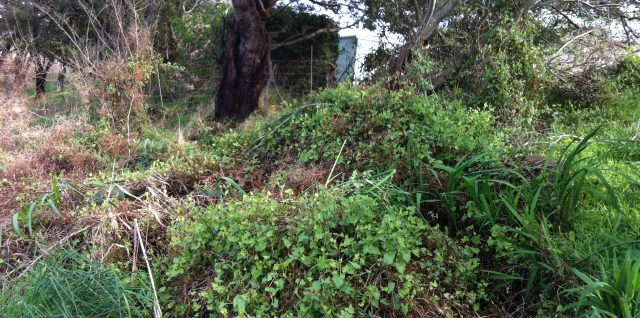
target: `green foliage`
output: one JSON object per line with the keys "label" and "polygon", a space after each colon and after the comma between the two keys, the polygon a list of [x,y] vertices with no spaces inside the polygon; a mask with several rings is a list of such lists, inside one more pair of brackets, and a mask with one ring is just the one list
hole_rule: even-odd
{"label": "green foliage", "polygon": [[[191,4],[183,0],[171,0],[162,5],[160,15],[162,25],[158,28],[154,38],[154,45],[167,61],[179,63],[187,67],[189,73],[202,76],[211,72],[211,67],[215,67],[224,49],[226,37],[230,29],[232,13],[231,7],[225,3],[201,3]],[[192,6],[191,10],[185,11],[188,6]]]}
{"label": "green foliage", "polygon": [[[581,154],[586,150],[590,141],[600,129],[596,129],[579,142],[577,146],[572,149],[573,142],[561,153],[559,160],[559,169],[555,171],[553,185],[554,200],[552,201],[558,206],[547,215],[553,217],[558,224],[563,225],[570,224],[576,216],[575,212],[578,208],[579,204],[585,200],[585,195],[602,200],[618,214],[615,221],[608,220],[610,225],[614,224],[616,229],[622,216],[622,212],[619,204],[617,195],[615,191],[604,175],[604,169],[597,166],[597,163],[589,160],[591,158],[580,158]],[[593,181],[589,182],[588,178],[594,178],[600,182],[598,187]]]}
{"label": "green foliage", "polygon": [[[563,237],[568,234],[573,241],[588,240],[597,233],[573,232],[585,222],[582,218],[585,214],[596,213],[591,206],[602,206],[605,211],[599,213],[597,218],[601,233],[620,231],[621,220],[626,219],[626,214],[621,207],[617,188],[610,183],[607,172],[593,157],[584,156],[598,130],[594,130],[575,145],[571,143],[560,153],[557,164],[548,159],[538,169],[524,173],[509,168],[485,169],[479,157],[462,160],[454,167],[438,166],[449,174],[447,192],[441,194],[442,205],[446,210],[450,227],[458,234],[462,223],[473,222],[479,226],[481,235],[486,237],[489,249],[496,259],[501,259],[506,265],[486,271],[491,279],[498,283],[498,287],[509,286],[522,293],[523,301],[533,307],[524,307],[526,311],[536,311],[531,301],[542,296],[542,300],[552,296],[567,279],[568,262],[576,255],[585,255],[590,250],[580,250],[564,241]],[[615,244],[613,237],[600,244]],[[617,171],[628,179],[634,178],[621,171]],[[630,195],[625,201],[634,200]],[[585,237],[576,237],[577,233]]]}
{"label": "green foliage", "polygon": [[618,75],[618,80],[621,84],[638,89],[640,84],[640,54],[628,54],[621,62],[619,66],[617,71]]}
{"label": "green foliage", "polygon": [[467,82],[472,85],[473,92],[470,97],[473,104],[478,106],[485,105],[490,105],[496,108],[499,118],[504,122],[511,122],[521,125],[531,125],[538,111],[539,103],[544,98],[540,83],[544,76],[544,69],[541,51],[534,43],[534,38],[537,31],[534,23],[530,22],[522,26],[502,28],[497,28],[491,37],[486,51],[480,64],[470,69],[469,75],[477,80]]}
{"label": "green foliage", "polygon": [[[2,21],[0,41],[3,42],[3,51],[13,48],[28,52],[33,56],[42,56],[51,61],[69,56],[68,51],[73,48],[71,39],[61,30],[53,19],[43,19],[45,15],[37,4],[31,2],[7,1],[6,6],[12,9],[2,8],[2,10],[10,10],[11,14],[2,14]],[[77,19],[65,26],[65,32],[77,32],[85,35],[93,40],[96,35],[89,27],[88,19]],[[81,12],[80,8],[66,1],[55,0],[47,3],[47,9],[62,14],[77,14]]]}
{"label": "green foliage", "polygon": [[136,152],[134,157],[129,164],[129,166],[133,166],[136,170],[142,170],[147,168],[151,166],[154,161],[162,159],[166,155],[168,148],[167,141],[160,139],[153,139],[145,138],[137,143],[136,148]]}
{"label": "green foliage", "polygon": [[637,253],[629,250],[626,254],[624,259],[619,262],[617,257],[614,256],[610,267],[601,266],[601,271],[599,279],[595,280],[586,274],[576,269],[572,269],[573,273],[577,276],[584,285],[569,291],[576,293],[580,296],[579,300],[565,307],[566,311],[573,308],[578,309],[576,316],[583,313],[593,317],[606,317],[635,318],[640,317],[640,259]]}
{"label": "green foliage", "polygon": [[[428,93],[434,90],[433,84],[429,77],[425,77],[425,74],[434,74],[441,71],[442,66],[434,59],[429,56],[425,50],[414,49],[412,59],[407,66],[406,73],[406,79],[412,87],[413,86],[418,91]],[[390,58],[383,55],[384,51],[378,50],[375,55],[368,57],[372,60],[376,58],[388,59]]]}
{"label": "green foliage", "polygon": [[[183,0],[166,1],[161,7],[160,16],[160,24],[154,37],[154,47],[162,56],[166,65],[160,67],[160,83],[152,85],[156,107],[160,106],[160,93],[157,86],[161,84],[163,102],[178,101],[182,104],[188,104],[192,107],[201,104],[197,97],[206,96],[206,100],[202,104],[211,102],[210,95],[214,95],[215,78],[220,65],[227,38],[231,28],[232,10],[227,3],[203,2],[194,4]],[[194,7],[190,10],[185,12],[190,6]]]}
{"label": "green foliage", "polygon": [[0,294],[0,305],[3,309],[1,314],[6,317],[148,317],[152,306],[150,294],[146,281],[138,279],[132,282],[126,281],[114,270],[105,268],[72,250],[58,252],[51,256],[47,260],[38,262],[23,278],[10,284],[4,280]]}
{"label": "green foliage", "polygon": [[61,204],[62,200],[60,189],[66,187],[66,184],[58,184],[58,176],[54,174],[51,178],[52,189],[50,193],[47,193],[36,199],[28,205],[23,206],[20,213],[15,213],[12,218],[12,222],[13,228],[16,234],[21,237],[26,238],[23,227],[26,227],[30,236],[34,233],[33,228],[34,214],[40,209],[47,209],[49,208],[59,215],[60,213],[58,206]]}
{"label": "green foliage", "polygon": [[[386,32],[396,33],[406,35],[408,34],[420,25],[426,17],[422,16],[428,13],[430,1],[424,0],[409,1],[405,0],[395,1],[367,0],[361,1],[364,5],[366,14],[363,17],[365,27],[372,29],[381,28]],[[356,7],[359,1],[353,1],[353,6]],[[397,14],[401,12],[404,14]]]}
{"label": "green foliage", "polygon": [[488,284],[481,274],[481,236],[477,235],[463,237],[459,239],[455,239],[435,227],[426,230],[426,244],[431,246],[426,255],[419,264],[421,271],[427,275],[423,287],[431,293],[439,295],[442,300],[446,301],[453,311],[465,308],[468,312],[478,312],[483,302],[488,300],[486,288]]}
{"label": "green foliage", "polygon": [[487,111],[466,109],[459,101],[448,102],[437,96],[426,97],[407,91],[392,92],[379,87],[363,89],[341,87],[323,91],[308,98],[313,104],[302,106],[286,113],[265,131],[259,131],[257,151],[263,155],[296,153],[299,162],[305,164],[323,162],[334,162],[342,145],[346,140],[346,145],[338,166],[346,171],[359,170],[374,170],[383,171],[395,167],[402,178],[411,173],[415,176],[425,175],[434,160],[449,160],[461,155],[499,149],[502,144],[496,135],[493,126],[493,116]]}
{"label": "green foliage", "polygon": [[[507,283],[497,285],[500,287],[509,286],[523,292],[527,300],[531,300],[533,295],[549,292],[548,288],[552,288],[555,280],[562,274],[563,264],[562,256],[554,246],[554,238],[551,232],[551,226],[543,212],[539,211],[539,205],[544,187],[536,187],[515,170],[505,168],[497,169],[484,169],[476,167],[480,158],[476,157],[459,162],[455,167],[439,167],[449,174],[447,192],[441,194],[442,205],[447,212],[449,226],[459,233],[460,225],[470,221],[479,225],[480,233],[488,243],[485,247],[494,254],[494,258],[502,260],[506,264],[500,268],[504,272],[488,271],[489,277],[493,280]],[[497,294],[500,289],[495,289],[493,294]]]}
{"label": "green foliage", "polygon": [[213,314],[235,314],[256,316],[336,316],[350,313],[354,316],[374,316],[376,312],[408,311],[418,290],[421,274],[412,271],[411,264],[417,258],[425,255],[420,234],[427,228],[410,210],[384,204],[373,197],[361,194],[346,195],[340,190],[322,190],[315,194],[277,200],[268,194],[253,194],[238,201],[196,212],[192,220],[178,225],[172,245],[182,251],[167,274],[173,282],[190,281],[194,283],[205,273],[209,277],[203,287],[189,291],[189,316]]}
{"label": "green foliage", "polygon": [[[637,252],[621,260],[599,262],[603,253],[615,253],[640,238],[640,154],[638,58],[630,54],[617,69],[599,73],[590,90],[582,91],[579,85],[558,86],[544,71],[541,25],[526,19],[519,25],[495,12],[510,12],[525,1],[492,1],[485,25],[496,24],[476,32],[473,3],[463,3],[428,42],[429,50],[416,50],[393,91],[382,85],[330,88],[284,106],[286,110],[272,123],[261,122],[260,114],[233,130],[222,124],[211,129],[194,106],[209,105],[219,57],[230,23],[228,7],[205,2],[190,10],[183,6],[192,2],[170,0],[164,5],[154,46],[166,63],[147,46],[118,61],[102,64],[105,77],[99,93],[105,115],[77,140],[76,149],[89,149],[109,168],[90,176],[68,175],[81,187],[71,189],[53,179],[50,193],[16,190],[20,203],[33,196],[38,198],[6,222],[10,229],[0,231],[0,265],[15,271],[56,230],[59,216],[36,211],[64,209],[64,217],[94,227],[74,242],[79,250],[103,252],[98,244],[113,247],[105,259],[126,268],[134,263],[123,251],[129,248],[127,219],[150,214],[166,227],[148,227],[147,247],[160,288],[160,301],[167,315],[181,317],[236,316],[281,317],[506,316],[559,316],[568,314],[636,318],[639,297]],[[10,316],[150,316],[151,303],[144,276],[135,272],[133,283],[114,270],[106,269],[75,254],[56,254],[19,280],[7,282],[0,295],[0,303]],[[278,8],[268,22],[276,44],[332,23],[327,17]],[[399,3],[366,1],[376,18],[395,12],[406,12],[406,16],[387,16],[392,28],[406,32],[415,28],[414,4],[425,6],[424,1]],[[147,121],[146,94],[155,88],[158,70],[166,104],[158,115]],[[327,34],[314,43],[317,59],[334,61],[335,34]],[[308,58],[310,40],[274,52],[274,59]],[[431,75],[445,72],[452,74],[443,87],[434,88]],[[290,174],[310,182],[300,189],[288,190]],[[129,112],[143,119],[123,138]],[[1,187],[15,188],[9,172],[2,175]],[[538,154],[543,161],[532,167],[523,155]],[[374,58],[387,62],[391,51],[380,50]],[[479,50],[466,56],[471,37]],[[585,94],[574,99],[562,94],[571,90]],[[3,164],[15,159],[3,153]],[[461,53],[466,63],[454,62]]]}

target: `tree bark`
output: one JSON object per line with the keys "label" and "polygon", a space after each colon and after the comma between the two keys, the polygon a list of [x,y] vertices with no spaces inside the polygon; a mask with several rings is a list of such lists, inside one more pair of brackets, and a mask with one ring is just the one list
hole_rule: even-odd
{"label": "tree bark", "polygon": [[257,108],[261,93],[266,83],[268,75],[268,56],[270,49],[270,40],[265,23],[267,17],[277,0],[233,0],[234,16],[232,29],[227,44],[222,70],[222,77],[219,83],[215,101],[216,101],[215,119],[219,121],[228,120],[242,120],[246,118]]}
{"label": "tree bark", "polygon": [[42,74],[43,73],[37,73],[35,77],[36,98],[39,99],[43,99],[46,94],[46,73]]}
{"label": "tree bark", "polygon": [[[438,28],[441,21],[450,15],[460,2],[460,0],[449,0],[436,11],[436,0],[431,0],[428,4],[426,14],[419,23],[417,30],[408,35],[404,44],[397,55],[390,61],[389,70],[389,74],[392,75],[403,72],[407,62],[415,45],[419,43],[422,43],[431,37]],[[419,10],[418,6],[415,10]],[[419,16],[423,16],[421,12]]]}
{"label": "tree bark", "polygon": [[64,64],[62,64],[62,68],[59,73],[57,79],[57,86],[56,90],[58,93],[64,91],[66,75],[66,65]]}
{"label": "tree bark", "polygon": [[45,97],[46,92],[46,79],[49,70],[52,64],[53,63],[45,58],[37,58],[36,65],[35,76],[35,80],[36,98],[40,99]]}

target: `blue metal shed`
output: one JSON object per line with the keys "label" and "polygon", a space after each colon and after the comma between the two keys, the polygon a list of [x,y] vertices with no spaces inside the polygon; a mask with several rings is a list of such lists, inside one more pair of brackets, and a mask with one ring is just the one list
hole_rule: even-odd
{"label": "blue metal shed", "polygon": [[357,54],[358,40],[356,36],[349,36],[345,37],[341,37],[339,41],[339,47],[337,64],[336,75],[337,82],[352,79],[354,75],[355,71],[356,58]]}

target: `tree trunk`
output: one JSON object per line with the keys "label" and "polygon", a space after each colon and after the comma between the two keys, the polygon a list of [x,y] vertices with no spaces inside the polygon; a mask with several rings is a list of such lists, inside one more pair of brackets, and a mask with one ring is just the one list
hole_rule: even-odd
{"label": "tree trunk", "polygon": [[427,6],[427,11],[416,31],[415,31],[408,35],[403,46],[401,48],[399,53],[390,61],[389,72],[390,75],[395,75],[404,71],[407,62],[415,45],[423,42],[430,38],[438,28],[442,20],[449,16],[451,12],[455,9],[460,2],[460,0],[449,0],[436,11],[436,4],[437,0],[430,0]]}
{"label": "tree trunk", "polygon": [[59,93],[63,91],[64,91],[65,82],[66,76],[66,65],[62,64],[62,68],[59,73],[57,79],[57,86],[56,91]]}
{"label": "tree trunk", "polygon": [[36,58],[35,80],[36,98],[40,99],[45,97],[46,92],[46,79],[50,68],[53,63],[44,58]]}
{"label": "tree trunk", "polygon": [[270,49],[270,39],[265,24],[267,17],[277,0],[233,0],[234,14],[233,26],[227,44],[222,70],[222,77],[218,86],[216,97],[215,119],[219,121],[230,119],[235,120],[242,120],[246,118],[257,108],[261,93],[266,83],[268,75],[268,56]]}
{"label": "tree trunk", "polygon": [[46,91],[46,73],[37,73],[35,77],[36,98],[40,99],[45,97]]}

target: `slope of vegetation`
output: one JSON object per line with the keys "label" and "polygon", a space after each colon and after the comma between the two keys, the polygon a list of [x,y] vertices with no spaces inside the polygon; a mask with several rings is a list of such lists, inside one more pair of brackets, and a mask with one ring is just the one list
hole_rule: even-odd
{"label": "slope of vegetation", "polygon": [[[116,150],[115,135],[96,129],[50,146],[62,150],[69,144],[84,145],[101,171],[83,180],[72,178],[76,165],[49,168],[58,179],[51,186],[13,198],[26,207],[3,232],[3,245],[19,253],[5,254],[3,265],[9,274],[23,272],[30,256],[44,253],[40,244],[69,233],[72,247],[99,257],[123,274],[138,267],[142,260],[128,257],[138,245],[135,240],[122,242],[124,236],[136,237],[135,231],[124,224],[133,218],[143,219],[160,301],[168,315],[196,316],[208,313],[259,316],[322,316],[465,315],[505,311],[524,314],[553,315],[588,309],[592,303],[618,316],[625,298],[633,306],[635,293],[617,275],[637,276],[637,268],[622,261],[637,243],[639,214],[637,121],[637,90],[621,82],[613,85],[612,99],[600,107],[562,111],[549,124],[549,132],[531,137],[530,146],[510,145],[490,109],[468,110],[461,102],[433,95],[427,97],[408,91],[391,92],[376,86],[364,90],[344,87],[312,94],[267,122],[257,117],[237,129],[206,135],[196,141],[185,140],[182,132],[157,126],[145,129],[134,147],[131,161],[113,171],[113,158],[127,155],[126,145]],[[5,305],[20,309],[20,303],[35,305],[29,288],[22,291],[22,298],[4,296]],[[37,285],[52,280],[34,268],[24,274]],[[51,267],[46,271],[65,279],[76,277],[67,266],[59,272]],[[45,160],[62,163],[73,159],[64,153]],[[58,281],[65,293],[74,293],[76,284]],[[56,125],[33,122],[34,129],[58,129]],[[152,310],[148,297],[145,305],[134,310]],[[50,178],[43,175],[42,184],[52,183]],[[109,306],[121,306],[119,298]],[[135,277],[147,275],[139,269]]]}
{"label": "slope of vegetation", "polygon": [[[449,66],[437,56],[455,48],[459,38],[446,38],[447,28],[432,41],[439,46],[431,51],[416,47],[402,75],[373,74],[372,83],[357,85],[347,83],[302,94],[297,85],[290,90],[266,92],[262,107],[243,122],[211,122],[214,87],[202,68],[221,47],[202,38],[206,10],[215,11],[212,26],[225,25],[226,7],[213,4],[204,11],[184,12],[162,11],[173,23],[162,32],[132,31],[133,39],[120,34],[128,49],[90,68],[69,70],[70,85],[62,92],[1,91],[0,121],[0,316],[17,317],[640,317],[640,57],[630,51],[610,65],[573,76],[553,73],[542,59],[558,47],[542,43],[540,27],[531,21],[520,26],[502,25],[481,41],[489,41],[478,60],[459,65],[451,78],[439,85],[433,76]],[[171,63],[155,52],[181,45],[174,53],[183,63]],[[172,27],[187,43],[173,43]],[[195,83],[203,84],[182,96]]]}

